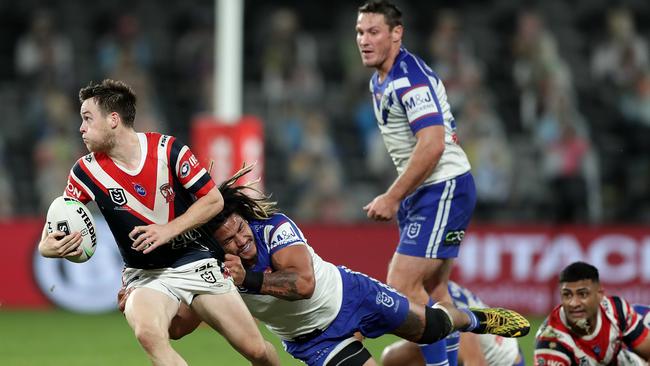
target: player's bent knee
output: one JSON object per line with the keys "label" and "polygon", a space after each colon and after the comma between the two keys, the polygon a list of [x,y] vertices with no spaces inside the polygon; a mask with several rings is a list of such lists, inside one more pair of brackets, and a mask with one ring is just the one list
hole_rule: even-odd
{"label": "player's bent knee", "polygon": [[444,310],[436,308],[425,307],[425,328],[421,339],[416,343],[423,344],[429,344],[442,339],[449,335],[453,328],[451,321],[448,315]]}
{"label": "player's bent knee", "polygon": [[354,341],[349,344],[340,351],[329,360],[325,366],[362,366],[372,357],[369,351],[364,347],[362,343],[358,341]]}
{"label": "player's bent knee", "polygon": [[160,330],[153,327],[145,326],[140,326],[133,330],[136,338],[145,350],[150,350],[154,348],[161,343],[168,342],[168,338],[164,332]]}

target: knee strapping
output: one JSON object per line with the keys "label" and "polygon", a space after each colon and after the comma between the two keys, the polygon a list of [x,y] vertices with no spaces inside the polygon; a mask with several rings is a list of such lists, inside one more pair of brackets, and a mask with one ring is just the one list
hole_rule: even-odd
{"label": "knee strapping", "polygon": [[425,328],[422,337],[417,343],[422,344],[429,344],[442,339],[449,335],[453,329],[451,320],[446,310],[438,308],[425,307]]}
{"label": "knee strapping", "polygon": [[368,360],[372,357],[369,351],[364,347],[362,343],[358,341],[354,341],[348,345],[339,352],[328,361],[326,366],[361,366]]}

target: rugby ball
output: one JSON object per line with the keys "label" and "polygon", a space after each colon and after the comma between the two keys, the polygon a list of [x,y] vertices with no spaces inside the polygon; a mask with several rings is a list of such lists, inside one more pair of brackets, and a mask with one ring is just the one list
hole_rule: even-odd
{"label": "rugby ball", "polygon": [[57,231],[63,232],[67,235],[77,231],[81,233],[82,237],[82,241],[81,246],[83,251],[80,255],[73,257],[64,257],[73,262],[80,263],[85,262],[91,258],[95,251],[97,242],[97,238],[94,219],[91,213],[85,205],[76,199],[64,196],[60,196],[53,201],[48,209],[46,227],[48,234]]}

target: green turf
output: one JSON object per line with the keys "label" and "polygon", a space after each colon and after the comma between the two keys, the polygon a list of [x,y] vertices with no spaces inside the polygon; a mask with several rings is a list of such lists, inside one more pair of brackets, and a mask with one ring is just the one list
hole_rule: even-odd
{"label": "green turf", "polygon": [[[19,311],[5,310],[0,312],[0,365],[15,366],[59,365],[74,366],[125,366],[149,364],[122,315],[118,312],[101,315],[83,315],[60,311]],[[174,341],[173,346],[187,361],[189,365],[247,365],[248,363],[232,349],[222,337],[208,327],[200,327],[197,331],[179,341]],[[384,336],[373,340],[366,340],[366,344],[377,359],[384,347],[398,338],[391,336]],[[266,330],[262,329],[264,336],[276,346],[283,365],[301,365],[283,350],[279,341]],[[527,359],[527,365],[532,365],[533,334],[529,335],[519,341]],[[531,318],[534,333],[541,319]]]}

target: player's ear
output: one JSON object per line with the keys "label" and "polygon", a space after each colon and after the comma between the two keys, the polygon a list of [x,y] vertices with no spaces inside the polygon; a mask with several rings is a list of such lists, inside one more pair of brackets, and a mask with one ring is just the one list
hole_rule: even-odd
{"label": "player's ear", "polygon": [[396,25],[391,31],[391,38],[392,42],[399,42],[402,40],[403,32],[403,26],[401,25]]}
{"label": "player's ear", "polygon": [[119,122],[120,117],[118,113],[116,112],[112,112],[109,117],[110,123],[111,128],[116,128]]}

